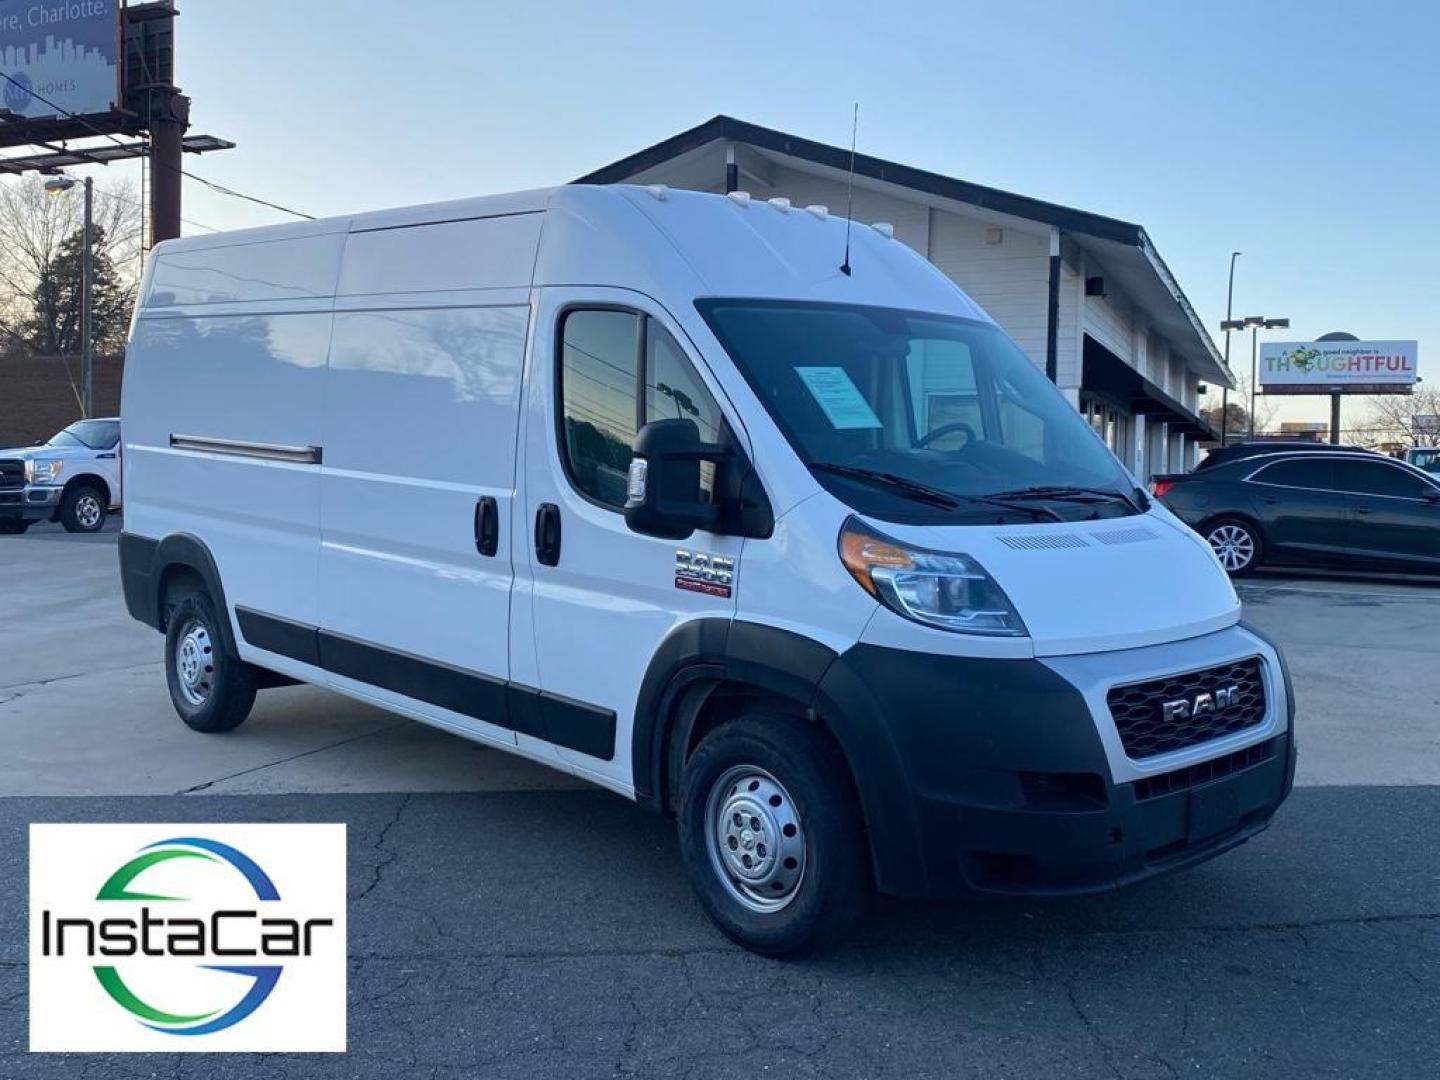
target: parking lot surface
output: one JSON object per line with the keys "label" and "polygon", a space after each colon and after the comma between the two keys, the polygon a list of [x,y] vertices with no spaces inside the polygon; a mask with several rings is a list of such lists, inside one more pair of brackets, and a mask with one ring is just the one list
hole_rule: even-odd
{"label": "parking lot surface", "polygon": [[[740,952],[714,930],[689,895],[671,827],[610,794],[311,687],[263,692],[248,724],[228,736],[197,736],[176,721],[164,688],[159,635],[128,620],[119,594],[113,532],[81,539],[46,526],[0,540],[0,957],[0,1077],[409,1077],[518,1076],[1435,1077],[1440,1048],[1440,674],[1434,628],[1440,588],[1424,584],[1267,574],[1241,586],[1247,617],[1282,643],[1295,671],[1301,785],[1266,834],[1194,870],[1107,895],[1064,901],[931,904],[885,901],[855,939],[820,957],[783,964]],[[329,1056],[71,1056],[26,1054],[26,824],[33,821],[345,821],[349,831],[349,1053]]]}

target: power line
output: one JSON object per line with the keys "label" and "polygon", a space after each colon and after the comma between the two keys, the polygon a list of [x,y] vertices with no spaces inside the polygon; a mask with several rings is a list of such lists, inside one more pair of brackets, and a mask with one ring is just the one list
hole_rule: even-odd
{"label": "power line", "polygon": [[[184,169],[162,163],[162,167],[171,169],[210,188],[218,193],[247,201],[307,220],[315,220],[314,216],[273,202],[232,189],[208,180]],[[126,145],[117,136],[100,128],[84,117],[65,109],[14,78],[8,73],[0,71],[0,76],[30,96],[34,97],[67,118],[74,120],[89,128],[95,133],[122,147]]]}

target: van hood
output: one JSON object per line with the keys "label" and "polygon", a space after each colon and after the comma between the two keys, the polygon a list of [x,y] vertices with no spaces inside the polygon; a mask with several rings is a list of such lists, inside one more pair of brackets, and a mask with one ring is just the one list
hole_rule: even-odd
{"label": "van hood", "polygon": [[1157,644],[1202,635],[1230,626],[1239,620],[1240,603],[1227,575],[1203,540],[1158,506],[1145,514],[1090,522],[994,526],[915,526],[876,521],[874,527],[898,540],[934,550],[963,553],[977,560],[1004,590],[1025,623],[1037,657],[1095,652]]}

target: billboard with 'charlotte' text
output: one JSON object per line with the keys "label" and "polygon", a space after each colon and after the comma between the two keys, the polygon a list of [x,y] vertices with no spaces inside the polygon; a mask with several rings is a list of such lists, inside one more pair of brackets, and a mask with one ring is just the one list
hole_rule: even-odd
{"label": "billboard with 'charlotte' text", "polygon": [[0,105],[15,115],[33,119],[45,119],[73,114],[91,116],[112,112],[120,100],[120,0],[0,0],[0,73]]}
{"label": "billboard with 'charlotte' text", "polygon": [[1259,388],[1266,393],[1408,393],[1417,379],[1418,342],[1411,340],[1361,341],[1272,342],[1261,345],[1258,374]]}

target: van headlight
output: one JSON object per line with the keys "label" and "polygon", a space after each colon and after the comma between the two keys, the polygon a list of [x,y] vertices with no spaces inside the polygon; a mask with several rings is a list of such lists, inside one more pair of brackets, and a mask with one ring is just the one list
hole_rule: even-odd
{"label": "van headlight", "polygon": [[64,461],[55,459],[27,459],[25,466],[26,479],[28,483],[50,483],[57,479],[64,467]]}
{"label": "van headlight", "polygon": [[843,563],[862,588],[901,616],[923,624],[954,632],[999,636],[1024,636],[1027,632],[1021,618],[1001,588],[977,561],[965,554],[939,552],[907,545],[879,533],[851,516],[840,532],[839,551]]}

